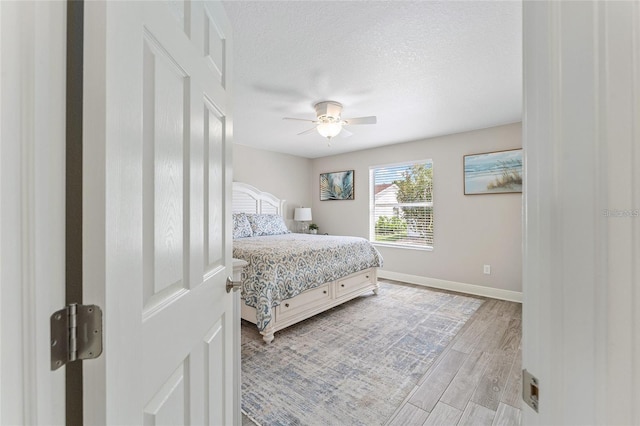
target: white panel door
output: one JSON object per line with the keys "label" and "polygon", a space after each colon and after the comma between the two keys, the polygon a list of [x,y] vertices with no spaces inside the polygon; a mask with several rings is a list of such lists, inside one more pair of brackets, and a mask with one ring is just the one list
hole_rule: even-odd
{"label": "white panel door", "polygon": [[84,302],[101,305],[104,311],[104,353],[101,358],[84,364],[85,424],[233,424],[240,413],[234,405],[234,361],[237,357],[239,322],[233,318],[233,300],[239,296],[225,292],[225,279],[232,274],[230,223],[231,147],[230,94],[230,27],[219,2],[85,2],[84,187]]}

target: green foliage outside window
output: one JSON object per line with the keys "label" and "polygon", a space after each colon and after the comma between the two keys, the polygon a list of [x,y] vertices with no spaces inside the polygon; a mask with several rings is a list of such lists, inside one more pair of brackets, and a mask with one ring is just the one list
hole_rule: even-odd
{"label": "green foliage outside window", "polygon": [[381,241],[392,241],[407,237],[407,225],[406,221],[398,217],[392,217],[383,216],[379,217],[375,227],[376,233],[376,240]]}

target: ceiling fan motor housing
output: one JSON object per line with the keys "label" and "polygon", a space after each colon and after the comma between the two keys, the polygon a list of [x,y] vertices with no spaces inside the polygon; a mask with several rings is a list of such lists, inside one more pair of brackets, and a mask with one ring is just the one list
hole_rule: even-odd
{"label": "ceiling fan motor housing", "polygon": [[340,121],[341,113],[343,107],[340,103],[333,101],[326,101],[315,104],[315,108],[316,114],[319,120],[325,122],[336,122]]}

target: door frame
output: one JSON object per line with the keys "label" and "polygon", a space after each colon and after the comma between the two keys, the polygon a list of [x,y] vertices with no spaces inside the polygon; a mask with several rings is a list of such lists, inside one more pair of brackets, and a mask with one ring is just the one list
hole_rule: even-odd
{"label": "door frame", "polygon": [[[640,165],[640,5],[636,2],[562,2],[546,1],[524,1],[523,17],[524,95],[523,143],[525,155],[525,182],[523,213],[523,366],[539,380],[539,413],[523,404],[523,423],[530,425],[565,424],[640,424],[640,392],[636,391],[640,376],[640,292],[637,287],[640,268],[637,259],[640,254],[640,180],[637,175]],[[616,212],[630,212],[631,216],[607,215]]]}
{"label": "door frame", "polygon": [[0,424],[64,424],[64,386],[65,368],[50,372],[49,316],[64,305],[65,266],[64,262],[65,108],[66,2],[0,2],[0,65],[2,72],[0,83],[0,278]]}

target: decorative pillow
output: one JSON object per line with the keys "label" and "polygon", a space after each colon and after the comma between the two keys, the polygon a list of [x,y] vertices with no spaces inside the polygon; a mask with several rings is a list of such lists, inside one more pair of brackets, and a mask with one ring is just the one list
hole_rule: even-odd
{"label": "decorative pillow", "polygon": [[250,224],[254,236],[275,235],[290,233],[284,222],[282,216],[275,214],[247,214],[247,218]]}
{"label": "decorative pillow", "polygon": [[245,213],[233,213],[233,239],[249,237],[253,236],[251,225]]}

